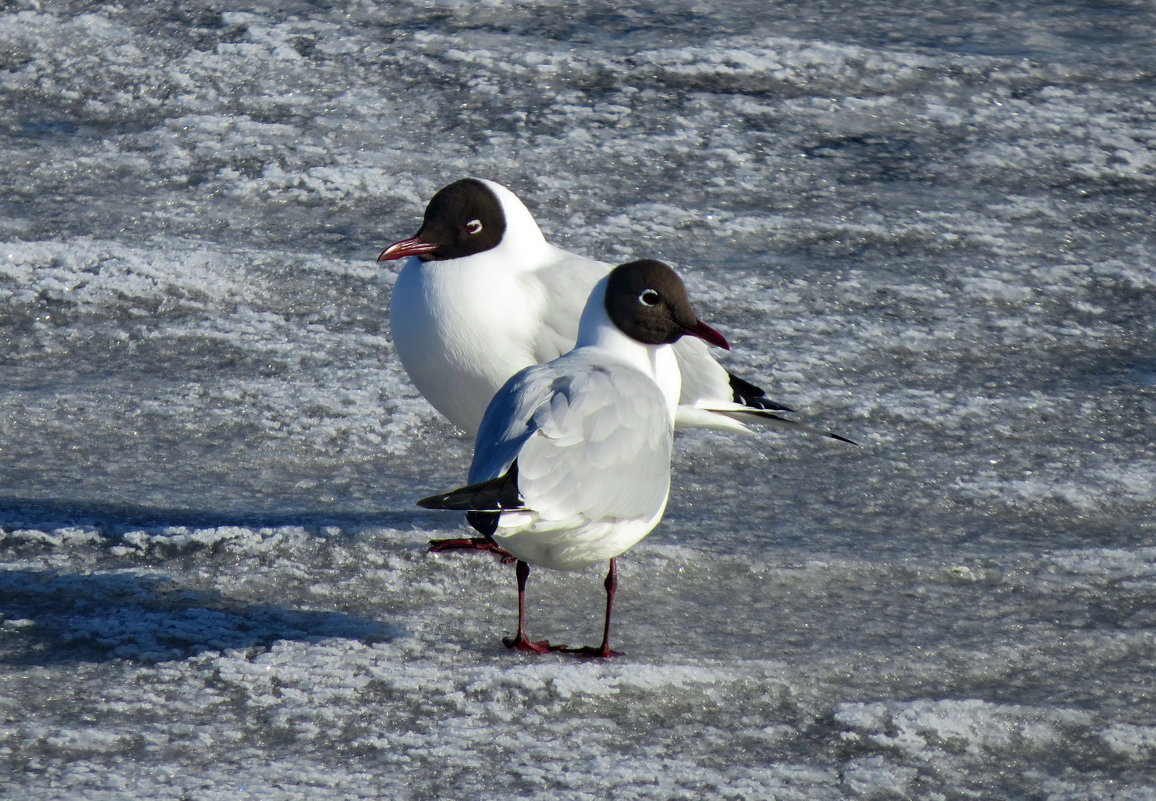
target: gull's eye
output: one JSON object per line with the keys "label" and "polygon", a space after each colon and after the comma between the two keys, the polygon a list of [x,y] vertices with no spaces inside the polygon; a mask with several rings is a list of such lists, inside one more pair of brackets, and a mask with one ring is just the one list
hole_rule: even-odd
{"label": "gull's eye", "polygon": [[658,292],[651,289],[646,289],[639,295],[638,299],[644,306],[655,306],[660,302],[661,298]]}
{"label": "gull's eye", "polygon": [[477,219],[473,219],[465,224],[465,229],[468,234],[475,235],[482,231],[483,225],[481,221]]}

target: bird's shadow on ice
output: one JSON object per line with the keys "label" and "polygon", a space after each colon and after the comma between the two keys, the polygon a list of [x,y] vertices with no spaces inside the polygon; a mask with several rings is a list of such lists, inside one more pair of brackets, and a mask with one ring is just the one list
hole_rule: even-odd
{"label": "bird's shadow on ice", "polygon": [[77,662],[99,662],[121,659],[150,663],[189,658],[203,652],[266,647],[279,640],[316,641],[337,638],[370,642],[391,640],[399,633],[394,627],[373,619],[341,613],[291,609],[273,604],[245,604],[214,593],[175,588],[162,576],[121,573],[76,574],[49,570],[14,569],[0,572],[0,664],[32,666]]}
{"label": "bird's shadow on ice", "polygon": [[405,526],[429,514],[407,503],[402,509],[305,511],[299,510],[272,511],[268,510],[210,510],[191,507],[151,506],[126,503],[32,499],[0,496],[0,526],[8,528],[29,527],[48,529],[75,525],[93,527],[107,534],[138,527],[148,528],[170,526],[208,527],[229,526],[296,526],[315,527],[331,525],[341,527],[380,526]]}

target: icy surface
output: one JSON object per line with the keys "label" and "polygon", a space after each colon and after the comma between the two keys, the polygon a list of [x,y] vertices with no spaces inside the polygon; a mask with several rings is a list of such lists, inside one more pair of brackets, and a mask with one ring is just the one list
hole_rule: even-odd
{"label": "icy surface", "polygon": [[[1037,799],[1156,799],[1156,87],[1156,9],[1148,2],[673,1],[642,9],[601,2],[94,3],[21,1],[0,6],[0,798],[27,799]],[[860,448],[770,432],[746,438],[699,432],[679,436],[672,502],[662,527],[622,560],[616,645],[629,656],[603,663],[507,654],[499,639],[513,628],[513,570],[483,556],[426,556],[425,540],[462,531],[456,519],[416,509],[413,500],[462,480],[470,447],[417,396],[394,358],[384,311],[397,266],[373,263],[381,246],[415,232],[425,200],[440,186],[466,174],[494,178],[519,191],[554,242],[608,260],[661,257],[684,272],[702,315],[736,344],[729,363],[811,418],[861,442]],[[531,575],[531,634],[581,645],[599,637],[600,572]]]}

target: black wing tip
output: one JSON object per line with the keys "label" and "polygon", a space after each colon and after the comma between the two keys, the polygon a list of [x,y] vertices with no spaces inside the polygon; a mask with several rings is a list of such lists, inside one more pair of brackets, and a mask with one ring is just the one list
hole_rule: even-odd
{"label": "black wing tip", "polygon": [[466,514],[467,522],[476,530],[486,538],[492,538],[496,531],[500,520],[501,512],[490,512],[468,511]]}
{"label": "black wing tip", "polygon": [[522,508],[522,501],[517,485],[517,464],[515,460],[507,472],[500,477],[461,487],[452,491],[431,496],[419,500],[415,503],[420,507],[428,509],[473,512],[497,512]]}
{"label": "black wing tip", "polygon": [[758,410],[794,413],[797,411],[790,407],[773,401],[766,397],[766,392],[761,388],[732,373],[728,372],[729,384],[733,394],[733,402]]}
{"label": "black wing tip", "polygon": [[452,509],[456,509],[456,507],[449,505],[452,501],[454,493],[451,492],[427,497],[416,501],[417,506],[427,509],[441,510]]}
{"label": "black wing tip", "polygon": [[762,410],[797,414],[798,412],[794,408],[762,398],[753,398],[743,397],[736,394],[736,402],[741,403],[752,408]]}
{"label": "black wing tip", "polygon": [[793,419],[782,416],[774,411],[750,409],[749,411],[757,420],[765,422],[770,421],[784,424],[788,427],[806,433],[832,439],[858,447],[860,443],[839,434],[810,426]]}
{"label": "black wing tip", "polygon": [[498,513],[502,511],[511,511],[523,508],[520,501],[511,502],[501,498],[486,499],[480,498],[474,491],[474,487],[464,487],[458,490],[417,500],[416,505],[422,508],[434,510],[488,513]]}
{"label": "black wing tip", "polygon": [[456,511],[464,511],[469,524],[485,537],[492,537],[497,529],[502,510],[476,510],[469,504],[463,504],[453,497],[453,492],[426,498],[417,501],[418,506],[428,509]]}
{"label": "black wing tip", "polygon": [[[796,410],[785,405],[772,401],[766,397],[765,390],[728,371],[729,382],[733,393],[733,401],[749,408],[754,412],[765,412],[765,417],[786,423],[798,424],[793,420],[780,416],[775,413],[799,414]],[[817,432],[823,436],[858,447],[859,443],[841,435],[821,430]]]}

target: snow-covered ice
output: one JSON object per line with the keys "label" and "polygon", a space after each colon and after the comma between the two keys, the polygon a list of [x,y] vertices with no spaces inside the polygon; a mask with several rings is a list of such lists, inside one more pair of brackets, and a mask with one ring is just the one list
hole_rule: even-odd
{"label": "snow-covered ice", "polygon": [[[29,799],[1050,799],[1156,799],[1156,585],[1156,7],[1140,0],[958,3],[725,0],[623,6],[606,2],[95,3],[18,1],[0,5],[0,798]],[[629,656],[602,663],[508,654],[499,641],[514,625],[513,569],[485,557],[425,555],[424,542],[461,526],[412,502],[463,480],[471,447],[415,393],[394,357],[384,311],[397,267],[373,262],[382,245],[414,233],[429,195],[462,175],[493,177],[522,195],[553,242],[608,261],[659,257],[683,271],[701,315],[734,343],[729,363],[816,422],[858,440],[860,447],[785,435],[679,434],[671,505],[662,526],[622,559],[615,643]],[[600,635],[601,571],[532,574],[530,634],[584,645]]]}

